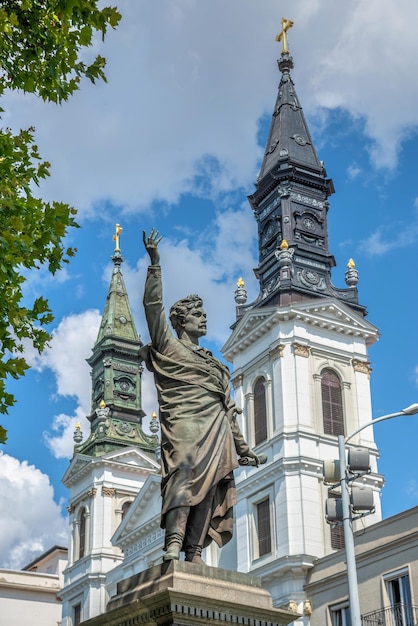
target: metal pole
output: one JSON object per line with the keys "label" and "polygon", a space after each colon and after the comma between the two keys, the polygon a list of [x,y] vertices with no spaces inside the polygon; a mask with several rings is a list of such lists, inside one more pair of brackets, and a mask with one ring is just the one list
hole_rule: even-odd
{"label": "metal pole", "polygon": [[359,598],[356,563],[352,522],[348,484],[344,436],[339,434],[338,439],[339,454],[340,472],[340,479],[343,515],[343,522],[345,549],[348,581],[348,592],[352,626],[361,626],[361,619]]}
{"label": "metal pole", "polygon": [[344,538],[347,570],[349,601],[352,626],[361,626],[361,619],[357,576],[357,572],[352,521],[348,483],[345,444],[354,436],[364,429],[381,421],[404,415],[412,415],[418,413],[418,403],[414,403],[401,411],[380,417],[365,424],[345,438],[344,435],[339,435],[338,440],[340,475],[343,521]]}

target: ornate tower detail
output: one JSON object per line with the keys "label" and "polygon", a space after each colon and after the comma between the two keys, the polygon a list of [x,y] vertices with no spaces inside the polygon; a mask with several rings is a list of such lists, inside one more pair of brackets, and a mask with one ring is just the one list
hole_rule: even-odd
{"label": "ornate tower detail", "polygon": [[123,261],[120,248],[119,239],[122,229],[117,223],[114,237],[115,249],[112,258],[114,266],[98,336],[93,349],[93,353],[88,362],[92,368],[92,405],[89,419],[91,423],[91,433],[87,441],[77,448],[78,452],[95,456],[114,449],[128,445],[136,445],[145,450],[154,451],[157,444],[156,437],[145,435],[142,429],[142,419],[144,415],[141,405],[141,380],[143,369],[140,354],[142,344],[136,329],[121,269]]}
{"label": "ornate tower detail", "polygon": [[142,428],[143,412],[141,404],[141,379],[143,370],[140,353],[142,345],[135,326],[121,269],[123,261],[120,248],[121,227],[117,223],[114,238],[113,269],[101,324],[93,350],[88,362],[92,369],[92,400],[89,420],[91,424],[89,436],[83,441],[80,425],[76,425],[73,438],[75,442],[74,454],[62,481],[69,490],[69,521],[70,525],[69,562],[65,572],[64,587],[60,595],[63,603],[62,626],[69,626],[86,620],[103,612],[108,598],[106,583],[108,573],[124,560],[120,549],[112,545],[111,538],[120,524],[123,513],[135,499],[150,474],[159,474],[160,466],[156,453],[159,438],[154,434],[145,434]]}
{"label": "ornate tower detail", "polygon": [[[288,49],[286,32],[293,26],[293,21],[282,19],[282,32],[275,38],[284,44],[278,64],[281,78],[264,156],[257,182],[257,189],[249,198],[258,226],[259,252],[259,263],[255,271],[260,283],[260,295],[256,302],[258,306],[282,305],[325,296],[337,297],[364,314],[364,307],[358,305],[356,283],[351,272],[347,283],[351,289],[338,289],[331,284],[331,269],[336,265],[328,247],[327,213],[329,208],[328,197],[335,192],[332,180],[328,178],[323,164],[318,158],[291,76],[294,65]],[[287,247],[283,248],[284,241]]]}
{"label": "ornate tower detail", "polygon": [[[281,32],[276,39],[284,45],[278,62],[281,78],[264,155],[255,191],[249,198],[258,227],[259,261],[255,272],[261,288],[257,299],[251,303],[241,300],[239,290],[235,292],[237,314],[231,335],[222,349],[225,358],[232,364],[235,400],[243,409],[242,430],[258,454],[265,454],[269,462],[255,473],[250,469],[242,470],[237,480],[238,500],[236,511],[237,540],[236,565],[238,571],[251,571],[261,577],[276,606],[290,606],[306,617],[295,619],[295,624],[305,624],[311,608],[304,589],[307,573],[317,559],[340,547],[339,529],[331,528],[325,520],[324,505],[328,492],[322,480],[322,460],[338,457],[338,434],[351,434],[371,419],[369,347],[378,339],[378,329],[367,321],[365,308],[358,303],[358,273],[352,260],[348,262],[344,289],[335,288],[331,281],[331,270],[336,265],[328,244],[328,199],[335,189],[316,153],[291,76],[293,60],[289,52],[287,35],[294,22],[283,18]],[[362,521],[367,526],[381,519],[379,492],[384,482],[377,472],[377,449],[371,433],[357,436],[355,444],[368,448],[374,465],[367,484],[375,491],[375,513]]]}

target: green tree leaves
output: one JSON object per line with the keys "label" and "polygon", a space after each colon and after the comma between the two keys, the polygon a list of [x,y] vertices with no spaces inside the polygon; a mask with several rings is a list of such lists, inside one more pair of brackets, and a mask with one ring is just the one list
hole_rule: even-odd
{"label": "green tree leaves", "polygon": [[89,64],[84,59],[83,49],[92,45],[95,36],[100,35],[103,39],[109,27],[115,29],[121,17],[116,9],[111,7],[97,8],[98,0],[2,0],[0,8],[0,89],[20,89],[38,94],[45,100],[59,102],[66,100],[79,86],[80,77],[85,76],[93,82],[97,79],[106,80],[104,73],[105,59],[99,55]]}
{"label": "green tree leaves", "polygon": [[[24,302],[22,289],[28,273],[46,267],[52,275],[64,266],[75,253],[75,249],[65,247],[65,238],[69,229],[78,226],[75,220],[76,210],[66,204],[58,202],[46,203],[34,194],[34,190],[49,174],[49,163],[42,160],[34,140],[34,129],[30,128],[14,135],[9,128],[1,128],[0,133],[0,384],[0,413],[6,413],[16,400],[6,389],[7,377],[18,378],[29,368],[24,356],[24,342],[30,340],[38,351],[42,352],[51,338],[45,326],[52,322],[53,315],[45,298],[39,297],[30,305]],[[97,8],[98,0],[1,0],[0,5],[0,96],[7,89],[17,89],[37,94],[46,101],[60,103],[68,99],[78,88],[83,76],[94,82],[98,79],[106,80],[104,73],[105,59],[99,55],[88,64],[85,49],[91,46],[98,34],[103,38],[109,28],[116,28],[121,16],[113,7]],[[7,437],[5,429],[0,426],[0,442],[4,443]]]}

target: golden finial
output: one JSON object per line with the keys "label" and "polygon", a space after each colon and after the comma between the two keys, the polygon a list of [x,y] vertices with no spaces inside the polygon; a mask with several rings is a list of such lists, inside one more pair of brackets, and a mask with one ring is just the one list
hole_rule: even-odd
{"label": "golden finial", "polygon": [[77,422],[75,426],[75,427],[77,430],[81,429],[81,425],[80,422]]}
{"label": "golden finial", "polygon": [[294,22],[286,18],[282,18],[281,22],[282,24],[282,29],[281,33],[276,36],[276,41],[278,42],[282,41],[283,48],[281,53],[282,55],[289,52],[289,50],[287,44],[287,32],[294,24]]}
{"label": "golden finial", "polygon": [[123,230],[120,224],[116,223],[115,226],[115,234],[112,239],[115,241],[115,252],[120,252],[119,239],[119,237]]}
{"label": "golden finial", "polygon": [[237,281],[237,287],[241,288],[245,286],[245,283],[242,277],[240,277]]}
{"label": "golden finial", "polygon": [[289,247],[288,243],[284,238],[283,240],[279,247],[282,250],[287,250]]}
{"label": "golden finial", "polygon": [[154,411],[153,411],[151,416],[153,420],[156,420],[157,418],[157,413]]}
{"label": "golden finial", "polygon": [[106,406],[106,404],[103,399],[102,399],[99,404],[99,408],[104,409]]}
{"label": "golden finial", "polygon": [[355,263],[353,259],[351,258],[350,258],[347,264],[347,267],[351,269],[353,269],[355,267]]}

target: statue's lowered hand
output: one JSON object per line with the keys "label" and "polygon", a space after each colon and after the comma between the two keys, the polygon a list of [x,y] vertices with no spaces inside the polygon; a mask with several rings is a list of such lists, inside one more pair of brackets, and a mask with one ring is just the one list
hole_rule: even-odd
{"label": "statue's lowered hand", "polygon": [[243,456],[239,458],[238,462],[240,466],[258,466],[267,462],[267,455],[263,454],[257,455],[251,451],[249,451],[253,454],[251,456],[249,455]]}

